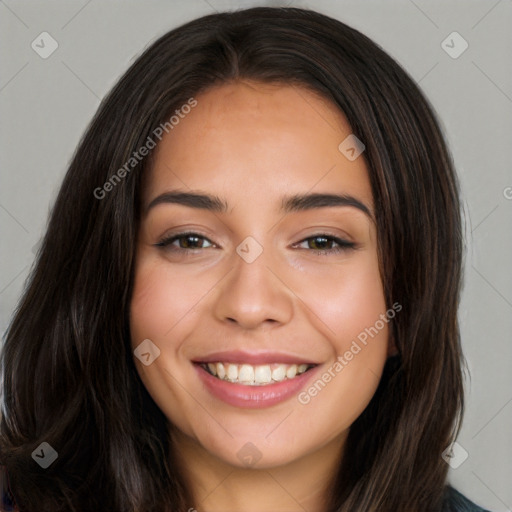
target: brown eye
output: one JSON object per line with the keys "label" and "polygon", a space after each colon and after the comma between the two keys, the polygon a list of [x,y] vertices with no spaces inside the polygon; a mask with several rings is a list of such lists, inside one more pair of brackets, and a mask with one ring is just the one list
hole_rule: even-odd
{"label": "brown eye", "polygon": [[[204,246],[203,243],[205,241],[213,246],[215,245],[211,241],[197,233],[189,232],[184,233],[180,233],[166,237],[158,242],[155,246],[167,248],[171,250],[182,251],[187,251],[191,250],[209,248]],[[178,240],[178,246],[172,244]]]}
{"label": "brown eye", "polygon": [[[354,248],[356,244],[339,238],[337,237],[325,234],[319,234],[309,237],[298,243],[301,244],[305,242],[308,244],[307,249],[315,250],[319,253],[330,254],[336,253]],[[333,248],[334,243],[337,247]]]}

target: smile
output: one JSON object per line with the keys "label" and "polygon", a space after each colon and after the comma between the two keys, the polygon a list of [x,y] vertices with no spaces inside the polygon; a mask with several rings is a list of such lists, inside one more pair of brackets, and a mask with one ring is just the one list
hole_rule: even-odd
{"label": "smile", "polygon": [[304,373],[315,366],[311,364],[288,364],[276,363],[260,365],[253,365],[245,363],[239,364],[224,362],[210,362],[199,365],[210,374],[218,379],[232,383],[253,386],[263,386],[272,384],[286,380],[291,380]]}

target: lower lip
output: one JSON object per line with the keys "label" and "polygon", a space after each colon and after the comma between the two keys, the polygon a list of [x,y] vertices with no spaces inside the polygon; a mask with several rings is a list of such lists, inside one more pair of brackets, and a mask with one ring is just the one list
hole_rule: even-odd
{"label": "lower lip", "polygon": [[281,382],[259,386],[255,386],[232,383],[228,381],[221,380],[213,376],[198,364],[193,364],[200,378],[210,393],[222,401],[235,407],[255,409],[269,407],[284,401],[297,394],[300,390],[313,375],[320,366],[317,366],[291,379],[287,379]]}

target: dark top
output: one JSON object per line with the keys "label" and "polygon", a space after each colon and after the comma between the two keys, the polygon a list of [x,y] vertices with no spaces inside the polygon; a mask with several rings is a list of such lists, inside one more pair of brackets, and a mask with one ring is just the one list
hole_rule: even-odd
{"label": "dark top", "polygon": [[[439,512],[491,512],[485,509],[484,509],[472,502],[458,491],[449,485],[446,488],[446,493],[442,508]],[[5,486],[2,490],[2,482],[0,482],[0,512],[17,512],[18,510],[13,501],[9,491]]]}
{"label": "dark top", "polygon": [[486,509],[482,508],[471,501],[454,488],[449,485],[446,490],[446,497],[443,503],[443,509],[439,512],[491,512]]}

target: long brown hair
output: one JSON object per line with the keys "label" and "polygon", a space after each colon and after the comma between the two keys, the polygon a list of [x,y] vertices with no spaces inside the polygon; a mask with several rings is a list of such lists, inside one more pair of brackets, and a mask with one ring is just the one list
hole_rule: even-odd
{"label": "long brown hair", "polygon": [[[260,8],[204,16],[175,29],[156,40],[132,65],[102,103],[76,151],[53,208],[42,247],[5,339],[1,360],[3,397],[0,431],[0,461],[6,468],[13,494],[22,512],[104,510],[124,512],[147,511],[186,511],[192,505],[180,477],[169,440],[170,424],[147,392],[136,371],[131,350],[128,314],[133,282],[135,245],[138,223],[141,180],[152,159],[144,158],[103,194],[97,193],[175,110],[210,87],[241,78],[304,86],[335,103],[347,118],[355,135],[363,142],[375,206],[380,268],[388,307],[397,301],[404,307],[389,326],[398,354],[389,358],[375,396],[350,429],[346,448],[330,491],[328,512],[426,512],[440,509],[446,489],[447,466],[440,454],[457,436],[463,412],[463,365],[457,315],[461,284],[463,243],[457,178],[433,108],[407,73],[375,43],[353,28],[317,12],[293,8]],[[44,441],[59,453],[54,463],[44,470],[36,464],[30,454]]]}

